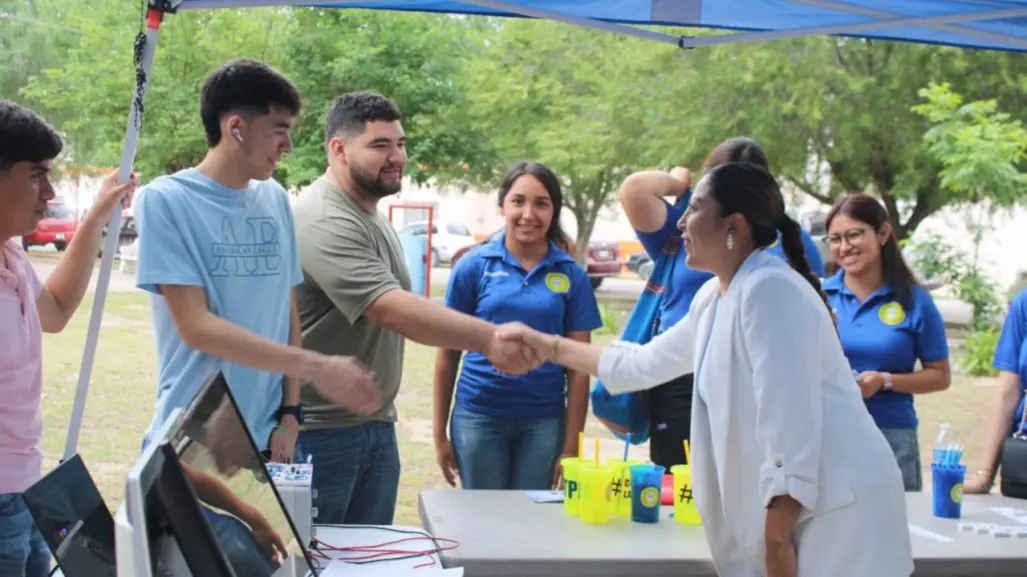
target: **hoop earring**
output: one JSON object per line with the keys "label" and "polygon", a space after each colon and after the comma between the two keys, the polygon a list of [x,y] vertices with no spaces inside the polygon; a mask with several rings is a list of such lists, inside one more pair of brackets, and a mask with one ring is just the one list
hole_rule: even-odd
{"label": "hoop earring", "polygon": [[732,250],[734,245],[734,241],[733,234],[729,232],[727,236],[726,242],[728,250]]}

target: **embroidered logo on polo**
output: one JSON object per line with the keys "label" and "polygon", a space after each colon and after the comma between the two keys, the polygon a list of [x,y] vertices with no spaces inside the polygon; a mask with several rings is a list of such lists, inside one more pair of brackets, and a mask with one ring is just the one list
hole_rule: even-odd
{"label": "embroidered logo on polo", "polygon": [[880,320],[885,324],[891,326],[895,326],[903,322],[906,317],[905,312],[900,304],[896,302],[891,302],[880,307],[878,315]]}
{"label": "embroidered logo on polo", "polygon": [[571,283],[569,277],[562,273],[548,273],[545,278],[545,284],[552,292],[561,294],[566,293],[571,289]]}

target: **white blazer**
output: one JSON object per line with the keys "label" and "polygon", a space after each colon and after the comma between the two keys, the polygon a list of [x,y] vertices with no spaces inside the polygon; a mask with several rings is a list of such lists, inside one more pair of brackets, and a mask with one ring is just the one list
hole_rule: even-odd
{"label": "white blazer", "polygon": [[696,373],[691,425],[692,481],[696,502],[719,576],[728,577],[757,577],[765,574],[765,526],[766,507],[774,496],[790,495],[803,506],[795,531],[799,577],[907,577],[914,571],[902,478],[893,453],[867,411],[840,344],[829,310],[807,281],[780,258],[761,250],[753,253],[737,272],[724,296],[719,295],[719,279],[713,278],[699,290],[686,317],[646,345],[615,341],[601,356],[598,375],[612,393],[646,389],[688,373]]}

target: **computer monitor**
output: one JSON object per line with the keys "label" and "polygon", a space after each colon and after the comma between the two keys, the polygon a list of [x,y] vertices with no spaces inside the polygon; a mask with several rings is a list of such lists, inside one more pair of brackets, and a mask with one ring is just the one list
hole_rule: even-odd
{"label": "computer monitor", "polygon": [[79,454],[75,454],[47,474],[23,493],[22,498],[65,577],[114,577],[116,573],[115,560],[115,533],[114,520]]}
{"label": "computer monitor", "polygon": [[[244,505],[249,518],[239,515],[239,511],[230,511],[233,503],[206,503],[203,509],[236,573],[256,577],[302,577],[318,574],[320,566],[308,553],[307,548],[287,511],[275,485],[269,480],[264,459],[243,420],[231,390],[221,372],[204,384],[181,416],[180,426],[169,432],[168,440],[175,449],[182,463],[189,467],[198,478],[228,492]],[[277,551],[272,536],[277,536],[285,551]]]}

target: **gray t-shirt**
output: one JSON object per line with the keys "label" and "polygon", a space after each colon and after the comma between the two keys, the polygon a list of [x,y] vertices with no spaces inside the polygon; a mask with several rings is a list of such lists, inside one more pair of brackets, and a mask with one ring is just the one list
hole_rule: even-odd
{"label": "gray t-shirt", "polygon": [[302,385],[301,398],[307,417],[304,430],[347,427],[373,421],[393,421],[397,418],[394,403],[401,382],[405,340],[399,333],[371,322],[362,315],[373,302],[391,290],[410,290],[411,282],[399,238],[387,218],[379,212],[369,213],[338,187],[320,178],[307,189],[294,205],[294,216],[304,280],[296,291],[304,348],[326,354],[353,356],[373,370],[384,401],[383,408],[369,416],[356,415],[324,400],[309,384]]}

